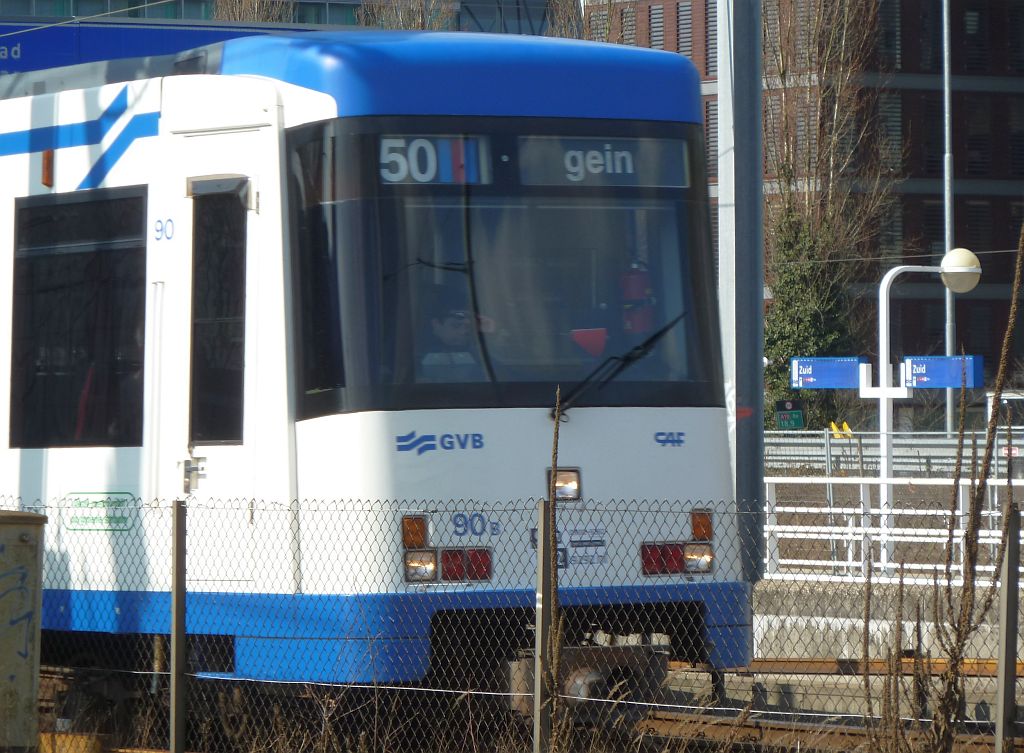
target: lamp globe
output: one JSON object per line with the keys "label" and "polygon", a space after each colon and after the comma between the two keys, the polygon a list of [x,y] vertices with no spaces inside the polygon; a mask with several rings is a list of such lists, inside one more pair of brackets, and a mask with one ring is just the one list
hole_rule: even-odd
{"label": "lamp globe", "polygon": [[940,276],[944,285],[954,293],[966,293],[975,288],[980,278],[981,270],[980,262],[975,254],[966,248],[954,248],[945,254],[940,264]]}

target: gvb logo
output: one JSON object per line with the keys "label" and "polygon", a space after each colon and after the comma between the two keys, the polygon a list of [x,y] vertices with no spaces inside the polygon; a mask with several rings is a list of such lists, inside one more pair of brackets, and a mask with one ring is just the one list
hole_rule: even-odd
{"label": "gvb logo", "polygon": [[446,451],[483,449],[484,445],[484,435],[480,433],[467,433],[463,434],[447,433],[439,435],[431,434],[417,435],[416,430],[407,434],[396,436],[396,451],[401,452],[411,452],[415,451],[418,456],[427,452],[439,449]]}
{"label": "gvb logo", "polygon": [[415,451],[419,455],[437,449],[436,435],[428,434],[417,436],[416,430],[404,435],[396,436],[396,449],[400,452],[410,452]]}

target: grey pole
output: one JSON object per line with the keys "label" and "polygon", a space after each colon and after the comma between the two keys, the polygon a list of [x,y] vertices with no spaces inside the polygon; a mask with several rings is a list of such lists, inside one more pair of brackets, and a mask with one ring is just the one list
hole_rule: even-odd
{"label": "grey pole", "polygon": [[186,691],[185,686],[186,658],[185,602],[186,586],[186,504],[184,500],[175,500],[173,504],[172,543],[171,644],[170,697],[170,753],[183,753],[185,748]]}
{"label": "grey pole", "polygon": [[1015,697],[1018,630],[1018,600],[1020,552],[1020,511],[1015,501],[1008,503],[1007,540],[1000,578],[999,611],[999,636],[997,674],[995,753],[1013,749],[1013,745],[1005,746],[1006,738],[1016,737],[1016,702]]}
{"label": "grey pole", "polygon": [[717,0],[718,142],[718,208],[719,290],[724,367],[734,485],[742,541],[743,577],[750,582],[760,579],[764,565],[763,490],[763,404],[764,290],[762,209],[763,195],[762,138],[761,3],[757,0]]}
{"label": "grey pole", "polygon": [[[943,0],[942,22],[943,28],[943,94],[944,128],[944,253],[948,253],[954,247],[953,178],[952,132],[950,15],[949,0]],[[955,308],[953,292],[947,288],[944,293],[945,309],[945,356],[955,356]],[[946,388],[946,430],[948,436],[954,431],[955,401],[954,389]]]}

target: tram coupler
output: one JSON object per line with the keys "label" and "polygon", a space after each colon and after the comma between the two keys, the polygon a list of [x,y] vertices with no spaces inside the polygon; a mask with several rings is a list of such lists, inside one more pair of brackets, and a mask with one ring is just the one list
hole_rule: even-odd
{"label": "tram coupler", "polygon": [[[651,646],[581,646],[561,648],[558,652],[559,660],[557,675],[561,701],[576,721],[593,722],[603,720],[640,719],[648,713],[648,705],[658,699],[668,671],[668,652]],[[508,690],[511,709],[527,718],[533,716],[534,670],[535,657],[532,651],[523,651],[516,660],[508,662]]]}

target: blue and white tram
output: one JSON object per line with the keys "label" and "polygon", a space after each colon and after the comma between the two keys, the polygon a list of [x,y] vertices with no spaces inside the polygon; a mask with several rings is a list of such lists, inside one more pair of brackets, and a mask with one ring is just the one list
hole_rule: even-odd
{"label": "blue and white tram", "polygon": [[[177,56],[86,65],[0,79],[0,270],[0,347],[9,448],[0,454],[1,493],[50,510],[43,622],[46,637],[78,632],[114,644],[168,633],[168,534],[132,505],[189,496],[206,514],[218,545],[189,554],[189,631],[218,641],[224,655],[197,669],[221,676],[273,681],[414,682],[479,650],[513,667],[532,640],[527,628],[534,601],[533,505],[497,506],[547,494],[555,387],[572,400],[560,429],[561,506],[601,556],[574,558],[569,541],[560,576],[563,609],[579,618],[567,640],[593,644],[593,635],[666,634],[671,656],[716,667],[744,665],[750,658],[749,586],[742,581],[730,481],[698,76],[688,60],[669,53],[551,39],[444,33],[331,32],[235,39]],[[361,519],[357,504],[341,523],[309,500],[374,500]]]}

